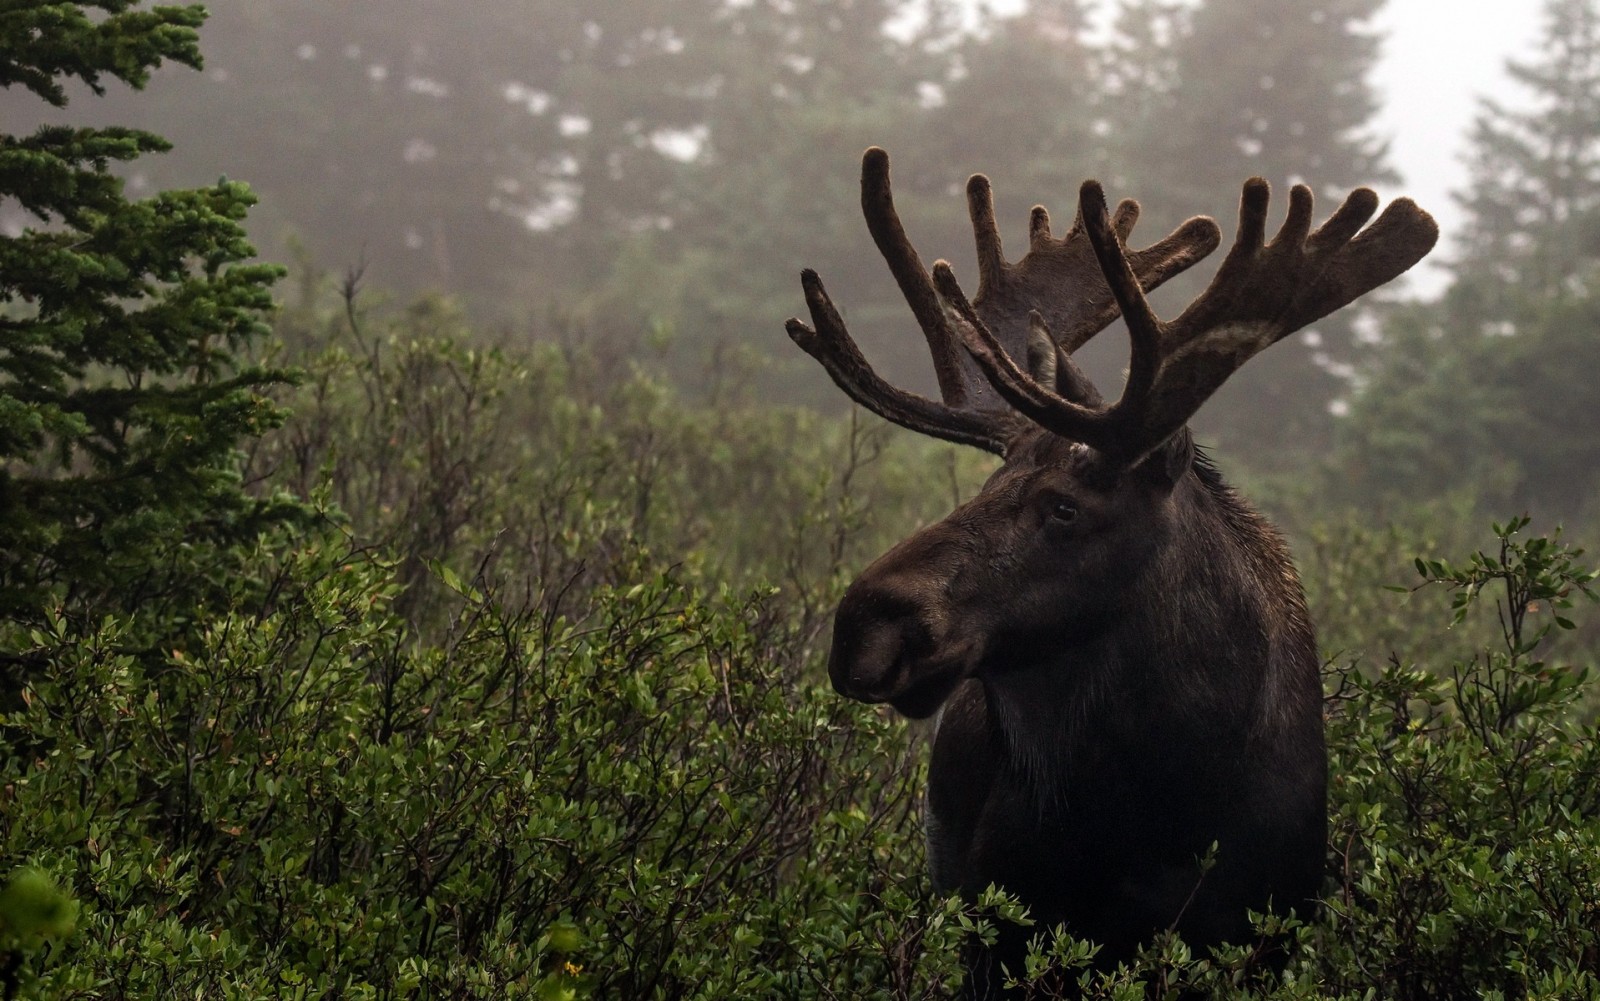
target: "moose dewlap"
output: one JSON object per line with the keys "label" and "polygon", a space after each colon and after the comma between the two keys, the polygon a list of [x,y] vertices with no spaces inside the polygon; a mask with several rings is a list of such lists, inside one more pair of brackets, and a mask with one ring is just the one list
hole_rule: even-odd
{"label": "moose dewlap", "polygon": [[[1032,210],[1029,251],[1015,264],[1004,259],[987,178],[976,174],[967,187],[979,263],[978,293],[969,302],[945,261],[925,269],[893,208],[887,154],[874,147],[863,157],[862,202],[867,225],[929,343],[942,403],[889,386],[866,363],[814,271],[802,275],[812,326],[790,319],[786,329],[852,399],[886,419],[921,433],[990,450],[1005,462],[974,498],[881,556],[850,586],[837,611],[828,671],[839,693],[922,717],[938,714],[927,801],[929,856],[936,888],[975,895],[993,882],[1021,898],[1037,921],[1102,943],[1102,962],[1126,959],[1157,932],[1173,927],[1193,947],[1246,938],[1248,910],[1307,908],[1322,882],[1326,824],[1326,766],[1317,649],[1299,581],[1281,536],[1229,487],[1193,443],[1186,423],[1212,393],[1254,354],[1401,274],[1437,241],[1436,223],[1410,200],[1396,200],[1370,225],[1378,198],[1359,188],[1315,230],[1310,189],[1296,185],[1277,235],[1266,240],[1269,186],[1259,178],[1244,183],[1237,236],[1210,286],[1172,321],[1158,319],[1144,293],[1199,261],[1221,242],[1216,222],[1196,217],[1144,251],[1125,246],[1140,209],[1125,200],[1110,214],[1098,183],[1083,184],[1074,225],[1058,239],[1042,206]],[[1132,342],[1127,382],[1117,402],[1106,404],[1071,354],[1121,314]],[[998,995],[1002,963],[1019,972],[1026,939],[1015,929],[971,961],[969,994]]]}

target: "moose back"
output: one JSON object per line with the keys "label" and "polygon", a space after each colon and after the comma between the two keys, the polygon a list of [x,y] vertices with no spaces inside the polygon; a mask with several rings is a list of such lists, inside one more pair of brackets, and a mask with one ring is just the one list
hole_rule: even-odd
{"label": "moose back", "polygon": [[[1208,288],[1172,321],[1158,319],[1144,294],[1218,247],[1220,227],[1197,217],[1143,251],[1125,246],[1139,207],[1128,200],[1109,213],[1098,183],[1084,183],[1074,224],[1058,239],[1043,208],[1033,209],[1028,253],[1011,263],[1002,252],[988,180],[976,174],[967,186],[978,256],[978,293],[969,301],[945,261],[925,269],[893,208],[887,154],[873,147],[863,159],[862,204],[868,227],[927,339],[942,400],[933,401],[884,383],[861,355],[814,271],[801,278],[812,324],[789,320],[788,332],[855,402],[908,429],[995,452],[1004,462],[974,498],[881,556],[851,584],[837,610],[828,672],[840,694],[935,720],[926,830],[934,887],[974,896],[993,882],[1021,898],[1041,928],[1059,924],[1102,945],[1101,962],[1125,960],[1158,932],[1174,929],[1193,947],[1246,938],[1249,910],[1304,908],[1317,895],[1325,864],[1326,768],[1317,649],[1299,581],[1281,536],[1222,480],[1185,425],[1222,382],[1256,353],[1406,271],[1438,238],[1434,220],[1408,200],[1394,201],[1373,223],[1377,196],[1359,188],[1315,230],[1310,189],[1294,186],[1282,227],[1267,241],[1268,184],[1245,182],[1236,239]],[[1071,355],[1121,315],[1132,343],[1125,388],[1107,404]],[[1014,928],[970,960],[969,993],[997,995],[1004,965],[1019,973],[1026,939]]]}

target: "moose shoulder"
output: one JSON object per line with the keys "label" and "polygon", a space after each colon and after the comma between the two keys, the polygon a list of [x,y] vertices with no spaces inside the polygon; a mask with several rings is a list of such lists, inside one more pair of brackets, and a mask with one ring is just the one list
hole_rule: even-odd
{"label": "moose shoulder", "polygon": [[[850,586],[837,611],[828,671],[839,693],[937,721],[926,813],[934,885],[974,895],[993,882],[1022,898],[1038,921],[1101,942],[1103,961],[1125,959],[1156,933],[1172,927],[1198,947],[1245,936],[1248,909],[1302,907],[1316,895],[1324,866],[1326,768],[1317,652],[1299,581],[1281,537],[1228,486],[1192,441],[1186,422],[1229,375],[1262,349],[1399,275],[1426,254],[1438,237],[1434,220],[1408,200],[1396,201],[1368,227],[1378,199],[1361,188],[1314,231],[1310,190],[1296,185],[1281,229],[1267,242],[1268,185],[1257,178],[1244,184],[1237,238],[1208,289],[1171,322],[1156,318],[1143,293],[1203,258],[1221,242],[1216,223],[1197,217],[1142,252],[1124,247],[1139,208],[1125,200],[1110,214],[1097,183],[1084,183],[1075,224],[1058,240],[1043,207],[1033,209],[1029,251],[1015,264],[1004,259],[986,177],[973,176],[967,189],[979,260],[978,294],[969,302],[944,261],[927,271],[907,238],[892,204],[887,155],[874,147],[863,158],[862,203],[869,228],[929,342],[942,403],[885,384],[862,357],[814,272],[802,275],[812,326],[791,319],[788,332],[858,404],[914,431],[996,452],[1005,462],[973,499],[880,557]],[[1073,351],[1122,315],[1133,343],[1126,386],[1109,405],[1072,360]],[[974,960],[968,990],[981,997],[998,992],[1001,963],[1017,968],[1024,942],[1014,933]]]}

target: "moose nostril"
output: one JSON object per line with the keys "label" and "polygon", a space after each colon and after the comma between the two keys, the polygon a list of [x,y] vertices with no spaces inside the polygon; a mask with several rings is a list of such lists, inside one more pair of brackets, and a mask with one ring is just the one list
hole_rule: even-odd
{"label": "moose nostril", "polygon": [[845,696],[875,702],[888,700],[905,686],[907,673],[918,660],[928,656],[934,646],[932,634],[916,604],[894,593],[863,591],[848,592],[836,615],[829,669],[835,689]]}
{"label": "moose nostril", "polygon": [[883,684],[899,662],[904,648],[901,631],[894,623],[876,623],[867,629],[855,651],[854,662],[851,667],[851,680],[858,690],[866,691]]}
{"label": "moose nostril", "polygon": [[893,630],[885,630],[882,624],[839,615],[836,619],[828,669],[834,687],[840,694],[856,698],[871,698],[879,687],[884,675],[897,659],[898,647]]}

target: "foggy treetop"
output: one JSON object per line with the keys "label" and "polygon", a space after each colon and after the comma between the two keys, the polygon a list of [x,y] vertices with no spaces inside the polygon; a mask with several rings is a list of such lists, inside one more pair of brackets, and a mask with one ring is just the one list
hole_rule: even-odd
{"label": "foggy treetop", "polygon": [[[800,310],[797,271],[816,267],[878,369],[903,386],[932,390],[922,343],[861,222],[856,189],[860,150],[873,143],[891,150],[902,216],[924,259],[947,257],[969,274],[971,239],[959,186],[975,170],[992,176],[1003,234],[1016,252],[1034,202],[1067,217],[1079,180],[1100,177],[1112,197],[1138,197],[1146,211],[1132,242],[1148,243],[1192,214],[1213,214],[1230,232],[1243,179],[1311,183],[1323,214],[1352,186],[1395,181],[1370,80],[1382,40],[1376,26],[1384,0],[1321,0],[1289,6],[1267,0],[1125,0],[1106,10],[1084,0],[1034,0],[1004,12],[956,0],[622,0],[584,6],[544,0],[469,0],[448,4],[215,0],[204,34],[204,71],[166,68],[143,95],[112,87],[110,99],[57,111],[14,87],[0,94],[7,121],[114,120],[171,138],[175,153],[142,160],[130,173],[134,193],[237,176],[262,195],[251,230],[268,255],[281,257],[291,236],[329,269],[366,262],[369,282],[403,293],[437,288],[462,294],[475,313],[526,335],[634,342],[646,330],[676,344],[671,376],[694,378],[703,357],[750,351],[811,375],[782,334],[782,319]],[[1535,115],[1487,103],[1473,141],[1473,189],[1463,193],[1471,240],[1438,251],[1463,276],[1426,328],[1482,338],[1487,316],[1521,329],[1530,360],[1544,311],[1600,251],[1589,194],[1599,113],[1584,59],[1594,52],[1593,2],[1550,0],[1540,60],[1516,75],[1544,103]],[[1264,456],[1330,452],[1363,413],[1380,412],[1392,437],[1419,383],[1384,345],[1432,343],[1378,303],[1331,317],[1251,363],[1200,419],[1210,439]],[[833,389],[821,377],[773,380],[775,398],[835,407]],[[1085,350],[1092,373],[1112,384],[1127,347],[1114,330]],[[1156,297],[1158,310],[1176,311],[1215,268],[1209,261]],[[1458,362],[1462,386],[1446,379],[1450,399],[1480,398],[1486,365]],[[1500,454],[1508,434],[1457,435],[1463,455]],[[1542,378],[1534,361],[1491,398],[1553,397],[1516,388]],[[1441,451],[1430,444],[1401,447],[1403,469]],[[15,229],[24,220],[0,204],[0,224]],[[1520,438],[1535,441],[1548,427],[1540,420]]]}

